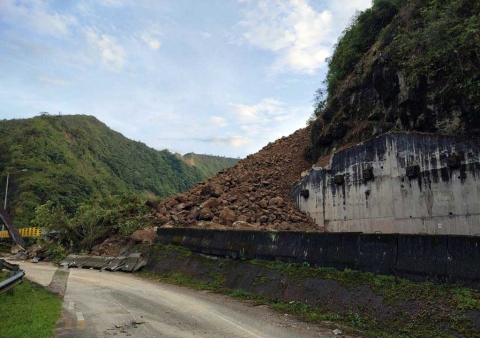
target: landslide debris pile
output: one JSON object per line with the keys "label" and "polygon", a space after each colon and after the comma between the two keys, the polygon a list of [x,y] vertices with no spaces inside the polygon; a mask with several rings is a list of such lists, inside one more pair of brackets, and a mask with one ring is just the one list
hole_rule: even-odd
{"label": "landslide debris pile", "polygon": [[245,159],[240,161],[233,167],[225,169],[209,179],[196,185],[186,193],[168,198],[159,204],[152,202],[147,203],[154,209],[153,215],[162,227],[170,227],[181,226],[185,227],[222,228],[268,230],[324,230],[314,224],[313,220],[305,214],[299,211],[296,204],[289,194],[301,178],[301,174],[312,166],[303,158],[303,150],[308,141],[310,131],[306,128],[297,131],[293,134],[269,144],[257,153],[249,156]]}

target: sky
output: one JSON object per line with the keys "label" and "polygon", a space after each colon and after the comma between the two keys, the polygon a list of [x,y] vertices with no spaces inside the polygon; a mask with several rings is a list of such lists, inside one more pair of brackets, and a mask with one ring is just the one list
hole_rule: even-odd
{"label": "sky", "polygon": [[56,0],[0,0],[0,119],[31,118],[44,111],[53,114],[80,114],[93,115],[110,127],[133,140],[140,141],[157,150],[167,149],[183,154],[190,152],[242,158],[259,150],[270,142],[306,126],[306,121],[312,113],[315,90],[321,86],[327,70],[325,59],[332,54],[334,44],[355,13],[371,6],[371,0],[83,0],[76,1]]}

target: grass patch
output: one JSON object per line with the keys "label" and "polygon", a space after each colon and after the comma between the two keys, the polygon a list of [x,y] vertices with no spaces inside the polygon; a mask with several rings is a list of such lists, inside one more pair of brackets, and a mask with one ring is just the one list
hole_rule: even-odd
{"label": "grass patch", "polygon": [[62,299],[43,288],[36,287],[31,283],[24,279],[23,283],[15,287],[13,296],[4,293],[0,295],[0,320],[1,326],[0,330],[2,337],[17,338],[22,338],[26,337],[33,338],[45,338],[52,337],[54,333],[54,327],[61,313]]}
{"label": "grass patch", "polygon": [[148,271],[142,271],[135,273],[144,278],[148,279],[176,285],[183,286],[194,289],[199,290],[208,290],[212,291],[217,287],[212,283],[208,283],[195,279],[189,277],[177,271],[173,271],[169,273],[155,273]]}

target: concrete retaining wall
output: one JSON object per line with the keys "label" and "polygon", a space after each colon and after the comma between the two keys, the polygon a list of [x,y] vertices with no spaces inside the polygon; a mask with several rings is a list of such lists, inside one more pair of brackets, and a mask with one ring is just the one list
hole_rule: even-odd
{"label": "concrete retaining wall", "polygon": [[[409,233],[475,235],[480,234],[480,144],[479,139],[463,139],[444,136],[416,134],[388,134],[335,153],[327,166],[312,169],[293,192],[293,197],[298,203],[300,209],[310,215],[316,223],[327,228],[331,232]],[[308,197],[302,196],[301,191],[309,190]]]}
{"label": "concrete retaining wall", "polygon": [[342,270],[347,268],[376,274],[393,275],[416,281],[435,280],[453,283],[459,283],[480,288],[480,237],[438,235],[375,234],[347,233],[278,232],[240,231],[173,228],[158,228],[156,242],[166,245],[170,244],[184,247],[196,252],[213,255],[250,259],[275,260],[293,263],[307,263],[311,266],[320,267],[331,267]]}

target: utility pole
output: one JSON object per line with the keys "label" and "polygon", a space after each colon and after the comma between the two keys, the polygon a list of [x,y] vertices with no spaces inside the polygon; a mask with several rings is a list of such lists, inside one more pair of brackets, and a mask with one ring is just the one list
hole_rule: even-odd
{"label": "utility pole", "polygon": [[[6,211],[7,201],[8,185],[9,181],[9,172],[7,172],[7,176],[5,192],[4,206],[4,210]],[[6,225],[2,224],[2,228],[1,239],[3,242],[4,236],[5,226]]]}
{"label": "utility pole", "polygon": [[[4,209],[6,213],[7,203],[8,190],[9,180],[9,172],[7,172],[7,177],[5,191],[4,208]],[[4,236],[5,226],[6,225],[2,224],[2,232],[0,238],[3,242]],[[28,169],[22,169],[19,171],[24,172],[28,171]]]}
{"label": "utility pole", "polygon": [[4,204],[4,208],[6,211],[7,201],[8,188],[9,178],[9,172],[7,172],[7,178],[6,182],[5,195]]}

